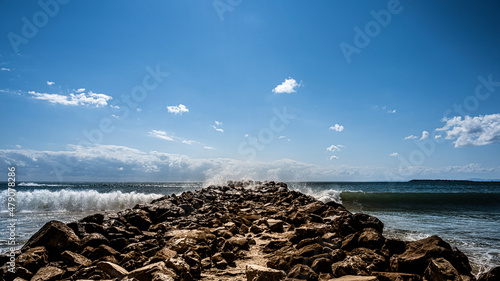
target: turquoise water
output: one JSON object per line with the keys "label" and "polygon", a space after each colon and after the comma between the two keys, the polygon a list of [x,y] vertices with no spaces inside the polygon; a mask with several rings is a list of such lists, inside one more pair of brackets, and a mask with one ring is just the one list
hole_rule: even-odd
{"label": "turquoise water", "polygon": [[[405,240],[417,240],[436,234],[468,255],[476,273],[484,271],[493,266],[500,266],[500,182],[404,182],[396,183],[380,182],[376,183],[356,182],[294,182],[289,184],[290,189],[301,191],[323,201],[335,201],[343,204],[352,212],[362,212],[376,216],[385,223],[385,236]],[[178,193],[202,188],[204,183],[194,182],[140,183],[75,183],[26,182],[20,183],[16,188],[14,217],[10,217],[7,208],[8,193],[6,183],[1,183],[0,204],[0,249],[8,248],[9,231],[6,226],[15,219],[16,223],[16,246],[20,247],[46,222],[53,219],[70,222],[100,211],[116,211],[132,207],[137,204],[149,202],[166,194]]]}

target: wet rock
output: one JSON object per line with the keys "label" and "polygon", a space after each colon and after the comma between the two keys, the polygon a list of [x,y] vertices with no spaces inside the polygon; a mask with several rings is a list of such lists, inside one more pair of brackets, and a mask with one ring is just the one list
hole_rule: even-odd
{"label": "wet rock", "polygon": [[149,213],[143,210],[139,209],[133,209],[131,210],[127,210],[123,215],[123,217],[127,222],[141,230],[147,230],[152,223],[151,219],[149,217]]}
{"label": "wet rock", "polygon": [[79,248],[80,240],[73,230],[65,224],[61,222],[57,221],[50,221],[43,226],[39,231],[34,234],[22,248],[21,251],[40,246],[44,246],[48,251],[61,252],[65,250],[73,250]]}
{"label": "wet rock", "polygon": [[285,276],[285,272],[283,271],[269,268],[256,265],[247,265],[246,268],[246,272],[245,270],[247,281],[278,281],[282,280]]}
{"label": "wet rock", "polygon": [[463,276],[459,274],[459,273],[453,266],[450,262],[443,258],[439,258],[435,259],[430,259],[429,264],[424,273],[425,278],[430,281],[454,280],[458,280],[462,281],[473,280],[472,276]]}
{"label": "wet rock", "polygon": [[109,244],[109,240],[103,235],[99,233],[91,233],[81,239],[81,243],[80,243],[82,248],[89,246],[93,247],[97,247],[102,244],[106,244],[107,245]]}
{"label": "wet rock", "polygon": [[443,258],[449,261],[458,272],[463,275],[470,275],[471,268],[467,257],[462,253],[455,249],[452,249],[450,245],[437,236],[432,236],[425,239],[407,243],[407,246],[405,252],[399,255],[392,256],[390,260],[390,266],[392,271],[409,273],[422,274],[428,266],[431,259],[436,258]]}
{"label": "wet rock", "polygon": [[495,267],[491,269],[487,272],[480,275],[478,279],[478,281],[495,281],[500,280],[500,265],[499,267]]}

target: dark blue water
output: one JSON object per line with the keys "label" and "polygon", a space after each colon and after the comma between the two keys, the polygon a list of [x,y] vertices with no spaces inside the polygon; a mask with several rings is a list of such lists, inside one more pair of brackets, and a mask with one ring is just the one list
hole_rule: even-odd
{"label": "dark blue water", "polygon": [[[500,266],[500,183],[484,182],[403,182],[397,183],[335,182],[295,182],[288,184],[290,188],[313,196],[322,201],[334,201],[344,204],[351,212],[363,212],[376,216],[385,223],[385,236],[405,240],[417,240],[436,234],[466,253],[469,257],[476,273],[486,270],[493,266]],[[100,211],[116,211],[132,207],[137,204],[149,202],[166,194],[178,193],[202,188],[205,184],[196,182],[138,183],[74,183],[27,182],[17,184],[16,203],[14,217],[10,217],[7,208],[7,183],[0,183],[0,249],[7,249],[9,233],[6,227],[13,219],[17,221],[16,234],[16,241],[18,248],[46,222],[53,219],[70,222]]]}

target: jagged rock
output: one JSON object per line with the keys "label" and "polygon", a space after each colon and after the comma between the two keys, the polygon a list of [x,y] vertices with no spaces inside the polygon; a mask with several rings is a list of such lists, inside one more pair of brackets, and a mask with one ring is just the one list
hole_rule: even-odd
{"label": "jagged rock", "polygon": [[372,272],[372,275],[377,277],[379,281],[420,281],[422,280],[422,276],[414,274],[395,272]]}
{"label": "jagged rock", "polygon": [[103,271],[110,276],[114,278],[121,278],[129,274],[127,270],[120,266],[114,263],[108,262],[103,262],[105,261],[97,263],[97,268],[101,269]]}
{"label": "jagged rock", "polygon": [[248,250],[249,248],[249,244],[247,239],[243,237],[232,237],[226,241],[231,244],[235,249],[236,250]]}
{"label": "jagged rock", "polygon": [[36,271],[48,263],[48,254],[47,250],[42,246],[31,248],[20,254],[16,259],[17,265],[27,269],[31,271]]}
{"label": "jagged rock", "polygon": [[153,277],[152,281],[175,281],[174,277],[163,273],[155,273],[154,275],[153,273]]}
{"label": "jagged rock", "polygon": [[366,276],[369,275],[367,269],[368,265],[361,257],[357,256],[348,256],[343,260],[332,264],[332,273],[334,277],[340,277],[346,275],[362,275]]}
{"label": "jagged rock", "polygon": [[453,266],[450,262],[443,258],[439,258],[435,259],[430,259],[429,264],[424,273],[426,279],[430,281],[454,280],[458,280],[463,281],[473,280],[472,276],[463,276],[459,274],[459,273]]}
{"label": "jagged rock", "polygon": [[376,281],[378,280],[376,276],[360,276],[350,275],[346,275],[338,278],[332,279],[330,280],[339,281]]}
{"label": "jagged rock", "polygon": [[484,273],[479,276],[478,281],[496,281],[500,280],[500,266],[492,268],[488,271],[489,272]]}
{"label": "jagged rock", "polygon": [[60,279],[63,274],[64,274],[64,270],[61,269],[53,266],[45,266],[47,267],[40,268],[36,273],[31,279],[31,281],[49,281],[56,280]]}
{"label": "jagged rock", "polygon": [[392,256],[390,260],[390,266],[392,271],[409,273],[422,274],[428,266],[431,259],[434,258],[443,258],[449,261],[458,272],[462,275],[470,275],[471,268],[467,257],[457,250],[452,249],[450,245],[437,236],[432,236],[424,239],[408,243],[405,252],[399,255]]}
{"label": "jagged rock", "polygon": [[317,281],[319,277],[319,275],[312,270],[309,266],[301,264],[296,264],[290,271],[287,276],[287,278],[293,278],[310,281]]}
{"label": "jagged rock", "polygon": [[67,261],[71,262],[72,264],[76,264],[82,266],[90,266],[92,263],[93,262],[89,259],[79,254],[66,250],[68,251],[64,251],[61,255],[61,257]]}
{"label": "jagged rock", "polygon": [[160,273],[171,276],[176,276],[176,274],[166,267],[164,262],[160,262],[156,263],[139,268],[132,271],[127,275],[127,277],[132,278],[134,278],[140,281],[148,281],[153,279],[153,275]]}
{"label": "jagged rock", "polygon": [[247,281],[278,281],[282,280],[285,276],[285,272],[281,270],[278,270],[260,266],[256,265],[247,265],[246,268],[246,275]]}
{"label": "jagged rock", "polygon": [[103,235],[99,233],[92,233],[90,234],[89,234],[83,238],[81,240],[80,244],[82,248],[84,248],[88,246],[94,247],[98,247],[99,245],[104,244],[108,245],[109,244],[109,240]]}
{"label": "jagged rock", "polygon": [[284,223],[282,220],[274,219],[268,219],[267,222],[269,229],[272,232],[283,232],[284,228],[283,230]]}
{"label": "jagged rock", "polygon": [[40,246],[44,246],[47,250],[57,252],[61,252],[65,250],[73,250],[79,248],[80,240],[73,230],[65,224],[61,222],[52,220],[47,223],[37,232],[31,237],[21,249],[21,251]]}
{"label": "jagged rock", "polygon": [[149,213],[143,210],[139,209],[133,209],[131,210],[127,210],[123,215],[124,220],[125,220],[132,225],[136,227],[140,230],[147,230],[152,223],[151,219],[149,217]]}
{"label": "jagged rock", "polygon": [[207,241],[208,243],[209,238],[215,238],[215,236],[204,231],[198,230],[177,230],[179,231],[174,231],[166,235],[172,235],[172,238],[167,242],[167,246],[171,249],[181,254],[191,249],[196,249],[202,246],[207,246]]}
{"label": "jagged rock", "polygon": [[359,247],[362,247],[374,249],[381,249],[385,242],[385,239],[380,232],[372,228],[365,228],[363,232],[359,235],[358,242]]}

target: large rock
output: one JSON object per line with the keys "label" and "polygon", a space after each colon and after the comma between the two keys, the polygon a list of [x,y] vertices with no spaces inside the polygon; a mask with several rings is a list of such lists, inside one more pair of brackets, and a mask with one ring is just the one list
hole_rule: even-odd
{"label": "large rock", "polygon": [[256,265],[247,265],[246,268],[246,273],[247,281],[278,281],[282,280],[285,276],[285,272],[281,270],[278,270],[265,267]]}
{"label": "large rock", "polygon": [[31,279],[31,281],[46,281],[59,280],[64,273],[64,270],[61,269],[53,266],[45,266],[47,267],[40,268],[37,272]]}
{"label": "large rock", "polygon": [[80,243],[79,237],[75,234],[73,230],[65,224],[61,222],[53,220],[45,224],[39,231],[34,234],[22,248],[21,251],[25,251],[26,249],[40,246],[44,246],[48,251],[61,252],[65,250],[73,250],[78,248]]}
{"label": "large rock", "polygon": [[429,265],[431,259],[443,258],[449,261],[458,272],[462,275],[470,275],[471,269],[468,259],[464,254],[455,249],[452,249],[450,245],[437,236],[432,236],[424,239],[408,243],[405,252],[399,255],[392,256],[390,260],[390,266],[393,272],[398,272],[413,273],[422,275]]}
{"label": "large rock", "polygon": [[93,262],[89,259],[77,253],[72,252],[68,250],[66,251],[64,251],[61,255],[61,257],[67,261],[72,262],[70,263],[75,264],[81,266],[90,266],[92,263]]}
{"label": "large rock", "polygon": [[48,254],[47,250],[42,246],[31,248],[20,254],[16,259],[17,265],[25,268],[31,271],[35,272],[42,267],[48,263]]}
{"label": "large rock", "polygon": [[290,271],[287,276],[287,278],[292,278],[310,281],[317,281],[319,276],[308,266],[303,264],[296,264]]}
{"label": "large rock", "polygon": [[172,270],[167,268],[164,262],[156,262],[158,263],[151,264],[134,270],[128,273],[127,277],[132,278],[134,278],[140,281],[147,281],[152,280],[154,275],[158,273],[162,273],[163,274],[172,276],[176,276],[174,272],[172,272]]}
{"label": "large rock", "polygon": [[109,262],[98,262],[97,267],[106,273],[110,276],[114,278],[121,278],[129,274],[127,270],[120,266],[116,264]]}
{"label": "large rock", "polygon": [[89,246],[93,247],[97,247],[102,244],[104,244],[109,245],[109,241],[103,234],[99,233],[91,233],[89,234],[83,238],[82,238],[80,243],[82,248]]}
{"label": "large rock", "polygon": [[338,278],[332,279],[330,280],[339,281],[376,281],[378,280],[376,276],[362,276],[350,275],[346,275]]}
{"label": "large rock", "polygon": [[445,259],[441,258],[431,259],[427,268],[424,273],[426,280],[431,281],[455,280],[464,281],[473,280],[471,276],[464,276],[458,273],[458,272],[453,266],[450,262]]}

